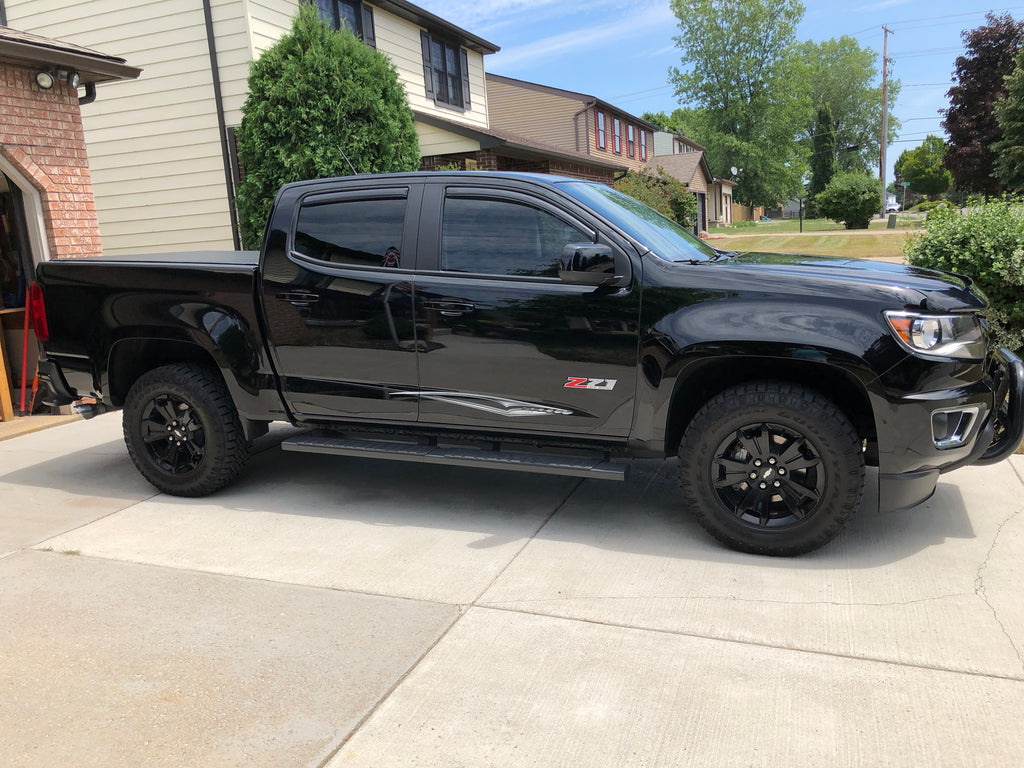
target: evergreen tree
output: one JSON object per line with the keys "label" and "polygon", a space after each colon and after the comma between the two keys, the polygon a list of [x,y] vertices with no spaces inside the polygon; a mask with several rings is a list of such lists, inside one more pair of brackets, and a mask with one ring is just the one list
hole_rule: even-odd
{"label": "evergreen tree", "polygon": [[823,191],[837,171],[836,148],[836,132],[831,110],[827,103],[822,105],[818,110],[813,130],[813,151],[810,159],[811,175],[808,191],[808,196],[813,200],[814,196]]}
{"label": "evergreen tree", "polygon": [[236,201],[243,243],[250,248],[259,247],[274,196],[282,184],[296,180],[335,177],[355,173],[377,173],[414,170],[419,166],[418,138],[405,94],[392,62],[382,53],[367,46],[347,29],[333,31],[322,22],[314,4],[302,4],[289,32],[252,64],[248,81],[249,95],[242,109],[243,119],[237,136],[239,159],[245,175],[239,187]]}

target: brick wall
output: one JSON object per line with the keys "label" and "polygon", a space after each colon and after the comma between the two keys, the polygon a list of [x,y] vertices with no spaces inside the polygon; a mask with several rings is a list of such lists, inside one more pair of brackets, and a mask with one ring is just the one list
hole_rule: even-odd
{"label": "brick wall", "polygon": [[77,92],[65,84],[57,83],[48,91],[41,90],[35,83],[35,71],[0,63],[0,154],[40,193],[51,258],[101,255],[101,244]]}

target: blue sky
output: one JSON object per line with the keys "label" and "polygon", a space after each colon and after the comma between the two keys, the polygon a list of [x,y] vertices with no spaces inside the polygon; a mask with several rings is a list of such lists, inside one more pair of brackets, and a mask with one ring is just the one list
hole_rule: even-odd
{"label": "blue sky", "polygon": [[[418,5],[500,46],[502,51],[486,58],[487,71],[597,96],[637,116],[646,111],[671,111],[679,105],[666,79],[669,66],[681,66],[680,53],[673,40],[679,30],[667,0],[590,0],[584,3],[561,0],[414,0]],[[918,146],[929,132],[942,135],[938,110],[949,105],[946,96],[956,56],[964,51],[960,32],[983,25],[986,11],[1007,12],[1019,19],[1024,18],[1024,5],[988,5],[968,0],[846,0],[805,0],[806,13],[798,31],[798,39],[821,41],[847,34],[879,53],[879,70],[883,41],[883,24],[895,33],[889,36],[889,56],[893,59],[892,76],[901,80],[902,90],[892,112],[904,122],[898,141],[887,149],[887,181],[892,181],[892,164],[902,150]]]}

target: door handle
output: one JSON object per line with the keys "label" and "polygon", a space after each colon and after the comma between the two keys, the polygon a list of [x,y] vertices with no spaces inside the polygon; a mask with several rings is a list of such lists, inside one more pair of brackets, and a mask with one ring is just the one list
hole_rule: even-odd
{"label": "door handle", "polygon": [[276,298],[290,303],[298,307],[304,307],[309,306],[319,301],[320,297],[318,294],[304,291],[292,291],[288,292],[277,293]]}
{"label": "door handle", "polygon": [[451,317],[457,317],[467,312],[473,311],[476,307],[472,303],[453,301],[427,301],[422,305],[427,309],[435,310],[439,311],[442,316]]}

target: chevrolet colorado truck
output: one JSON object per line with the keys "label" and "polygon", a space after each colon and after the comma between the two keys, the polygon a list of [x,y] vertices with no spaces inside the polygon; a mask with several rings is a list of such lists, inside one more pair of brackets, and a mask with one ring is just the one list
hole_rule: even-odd
{"label": "chevrolet colorado truck", "polygon": [[252,441],[277,420],[310,428],[281,444],[288,450],[623,480],[632,457],[677,457],[682,501],[709,533],[731,548],[771,555],[794,555],[817,549],[837,534],[861,503],[866,466],[877,466],[880,509],[895,510],[920,503],[933,493],[939,474],[967,465],[998,462],[1014,451],[1024,433],[1024,366],[1012,352],[989,345],[985,300],[967,277],[869,260],[718,251],[650,209],[605,185],[546,175],[442,172],[350,177],[288,184],[276,196],[260,252],[200,252],[42,262],[30,292],[30,314],[41,345],[40,377],[52,405],[95,399],[85,414],[121,407],[127,451],[146,480],[165,493],[196,497],[224,487],[241,471]]}

